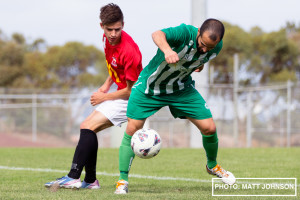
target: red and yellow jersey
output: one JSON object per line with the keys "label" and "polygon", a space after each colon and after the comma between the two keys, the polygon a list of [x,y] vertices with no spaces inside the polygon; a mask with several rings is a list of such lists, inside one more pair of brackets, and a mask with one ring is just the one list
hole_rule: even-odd
{"label": "red and yellow jersey", "polygon": [[104,33],[103,36],[103,42],[108,71],[110,75],[113,80],[118,86],[118,90],[125,88],[127,85],[126,80],[133,81],[137,81],[139,75],[142,70],[142,56],[138,46],[128,34],[124,31],[122,31],[121,36],[121,40],[119,44],[113,46],[109,44],[109,43]]}

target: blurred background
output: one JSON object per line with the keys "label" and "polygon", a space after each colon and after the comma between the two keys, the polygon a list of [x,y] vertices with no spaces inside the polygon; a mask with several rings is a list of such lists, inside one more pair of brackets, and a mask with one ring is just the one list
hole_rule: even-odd
{"label": "blurred background", "polygon": [[[112,2],[118,4],[122,9],[125,19],[125,31],[130,34],[139,46],[143,57],[143,65],[146,66],[157,50],[151,38],[151,33],[160,29],[185,23],[199,27],[206,18],[218,18],[225,24],[224,46],[220,54],[212,61],[206,65],[203,72],[193,75],[197,88],[210,106],[218,131],[220,147],[287,147],[300,145],[300,126],[297,120],[300,116],[300,12],[296,9],[300,8],[300,1],[296,0],[281,1],[277,0],[246,0],[242,1],[234,0],[170,0],[160,1],[130,0],[126,1],[116,0],[72,0],[60,0],[46,1],[30,0],[26,1],[16,0],[6,1],[0,0],[0,147],[16,146],[59,147],[65,146],[72,147],[76,145],[79,137],[79,124],[94,110],[89,101],[90,96],[102,84],[108,75],[102,44],[103,32],[100,27],[99,12],[101,6]],[[187,147],[198,148],[202,146],[200,133],[186,120],[173,119],[168,109],[164,108],[147,120],[147,126],[158,131],[163,139],[163,147]],[[118,147],[126,124],[121,127],[114,127],[98,133],[99,147]]]}

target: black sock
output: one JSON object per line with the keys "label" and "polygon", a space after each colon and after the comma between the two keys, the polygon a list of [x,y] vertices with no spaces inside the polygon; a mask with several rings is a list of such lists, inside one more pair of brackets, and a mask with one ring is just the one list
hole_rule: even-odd
{"label": "black sock", "polygon": [[80,132],[80,138],[74,154],[73,160],[70,172],[69,172],[68,176],[75,179],[79,179],[83,169],[89,159],[90,155],[94,153],[91,153],[97,151],[98,146],[97,138],[96,134],[92,131],[88,129],[81,129]]}
{"label": "black sock", "polygon": [[85,168],[86,173],[84,181],[87,183],[93,183],[96,179],[96,165],[97,161],[98,143],[97,136],[98,135],[94,134],[93,144],[91,143],[92,146],[90,155],[86,163]]}

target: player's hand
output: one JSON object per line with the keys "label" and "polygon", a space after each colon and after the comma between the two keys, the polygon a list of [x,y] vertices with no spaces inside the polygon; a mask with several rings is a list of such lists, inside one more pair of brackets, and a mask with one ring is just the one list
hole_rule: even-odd
{"label": "player's hand", "polygon": [[199,67],[193,72],[201,72],[203,69],[204,65],[203,65]]}
{"label": "player's hand", "polygon": [[165,59],[168,64],[174,64],[178,62],[179,61],[179,57],[177,53],[175,51],[171,50],[167,52],[165,52]]}
{"label": "player's hand", "polygon": [[100,91],[96,91],[98,92],[94,92],[91,96],[90,99],[91,105],[95,106],[96,105],[102,103],[104,100],[105,93],[104,93]]}

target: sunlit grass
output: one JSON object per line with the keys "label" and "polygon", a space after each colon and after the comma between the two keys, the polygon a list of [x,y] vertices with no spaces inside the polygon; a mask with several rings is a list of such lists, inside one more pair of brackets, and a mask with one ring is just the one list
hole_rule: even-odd
{"label": "sunlit grass", "polygon": [[[48,182],[65,175],[69,169],[71,165],[74,149],[70,148],[59,149],[49,148],[0,148],[0,166],[15,167],[24,168],[24,170],[0,169],[0,199],[209,199],[218,197],[212,197],[211,179],[213,176],[208,175],[205,170],[206,159],[205,154],[203,149],[162,149],[158,156],[152,159],[144,160],[136,157],[133,163],[130,174],[140,175],[140,178],[130,177],[129,195],[121,196],[113,194],[118,176],[118,149],[99,149],[97,172],[105,172],[106,175],[97,174],[101,186],[101,190],[73,190],[61,189],[56,192],[52,192],[44,187],[44,183]],[[268,177],[273,178],[284,177],[289,178],[294,177],[299,180],[300,176],[299,170],[300,162],[300,148],[273,148],[231,149],[219,149],[218,162],[226,169],[234,173],[236,177],[240,177],[244,178],[251,177]],[[159,177],[185,178],[186,180],[157,180],[146,176]],[[28,168],[63,170],[63,172],[29,171]],[[228,197],[219,197],[221,199],[232,199]],[[297,199],[293,197],[286,197],[287,199]],[[272,199],[272,197],[263,197],[266,199]],[[242,199],[252,199],[254,198],[248,197]],[[81,178],[84,179],[84,173]],[[186,179],[194,179],[191,181]]]}

